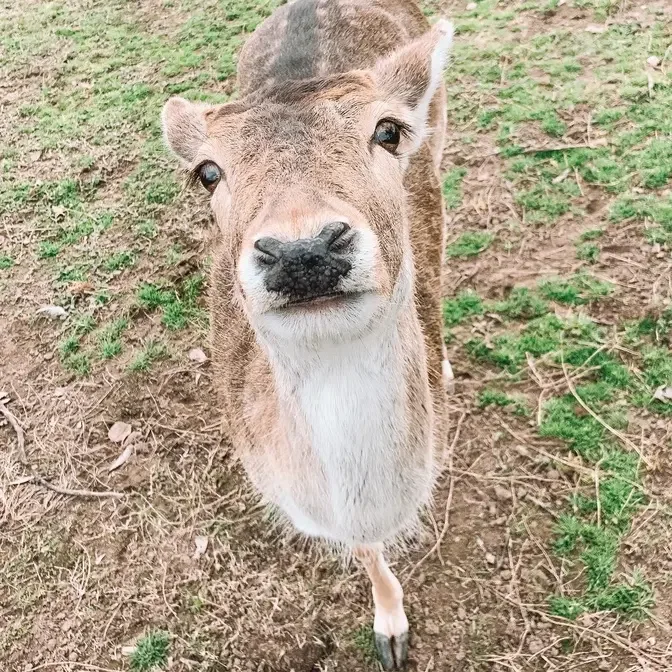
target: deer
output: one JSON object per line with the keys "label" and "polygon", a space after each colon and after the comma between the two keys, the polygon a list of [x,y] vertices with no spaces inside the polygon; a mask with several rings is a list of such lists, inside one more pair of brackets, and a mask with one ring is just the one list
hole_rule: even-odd
{"label": "deer", "polygon": [[370,580],[374,607],[373,629],[379,660],[386,671],[407,665],[409,622],[403,606],[404,590],[384,557],[399,540],[418,532],[422,511],[430,504],[447,432],[446,389],[452,376],[443,340],[441,310],[441,275],[445,243],[445,214],[439,174],[446,128],[446,96],[443,77],[453,39],[453,24],[442,18],[431,26],[414,0],[295,0],[276,9],[248,38],[238,57],[236,98],[221,104],[206,104],[172,96],[161,111],[164,139],[185,170],[210,193],[215,235],[209,291],[213,377],[227,434],[253,486],[300,534],[333,543],[361,563]]}

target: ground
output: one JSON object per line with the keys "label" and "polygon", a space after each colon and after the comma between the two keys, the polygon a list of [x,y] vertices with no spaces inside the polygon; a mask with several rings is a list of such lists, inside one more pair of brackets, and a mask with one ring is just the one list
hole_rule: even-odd
{"label": "ground", "polygon": [[[0,7],[0,424],[0,668],[9,672],[97,670],[376,670],[371,641],[372,604],[364,572],[316,545],[280,532],[257,501],[221,432],[208,357],[206,295],[211,236],[206,193],[186,187],[162,145],[158,121],[162,104],[170,94],[217,102],[235,96],[235,57],[247,36],[279,0],[19,0]],[[391,559],[404,584],[411,631],[411,671],[591,670],[659,672],[672,669],[672,442],[672,193],[672,27],[669,1],[559,0],[426,2],[427,16],[449,15],[457,25],[454,59],[447,75],[449,132],[444,163],[449,240],[445,277],[446,338],[456,379],[450,445],[423,536]]]}

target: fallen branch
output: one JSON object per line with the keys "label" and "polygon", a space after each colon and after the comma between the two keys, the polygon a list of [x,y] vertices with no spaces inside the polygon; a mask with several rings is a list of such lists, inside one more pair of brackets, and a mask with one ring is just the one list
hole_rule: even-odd
{"label": "fallen branch", "polygon": [[52,484],[44,478],[40,476],[30,476],[16,480],[10,485],[22,485],[28,483],[35,483],[40,485],[59,494],[70,496],[87,497],[99,498],[104,497],[123,498],[125,494],[114,491],[103,491],[83,490],[66,488]]}
{"label": "fallen branch", "polygon": [[27,465],[27,457],[25,451],[25,436],[22,428],[15,417],[2,401],[0,401],[0,412],[9,422],[17,434],[17,451],[19,456],[19,460],[22,464]]}

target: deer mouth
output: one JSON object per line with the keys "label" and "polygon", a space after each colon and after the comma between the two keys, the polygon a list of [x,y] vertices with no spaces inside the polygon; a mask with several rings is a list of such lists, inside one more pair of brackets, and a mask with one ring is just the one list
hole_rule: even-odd
{"label": "deer mouth", "polygon": [[319,309],[325,307],[331,308],[346,304],[362,296],[363,292],[349,292],[337,291],[324,294],[294,298],[287,301],[281,308],[281,310],[301,309]]}

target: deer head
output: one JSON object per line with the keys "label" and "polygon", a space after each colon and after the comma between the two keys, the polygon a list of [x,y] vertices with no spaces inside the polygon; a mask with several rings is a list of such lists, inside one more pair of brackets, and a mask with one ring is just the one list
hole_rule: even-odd
{"label": "deer head", "polygon": [[238,101],[212,107],[172,97],[165,105],[162,117],[165,140],[193,176],[211,193],[212,207],[222,235],[222,251],[234,277],[235,296],[258,335],[277,341],[313,344],[357,337],[400,308],[413,294],[413,268],[403,176],[411,158],[427,138],[429,106],[441,82],[452,39],[452,25],[440,20],[429,32],[384,57],[369,70],[358,70],[319,79],[284,83],[259,90]]}

